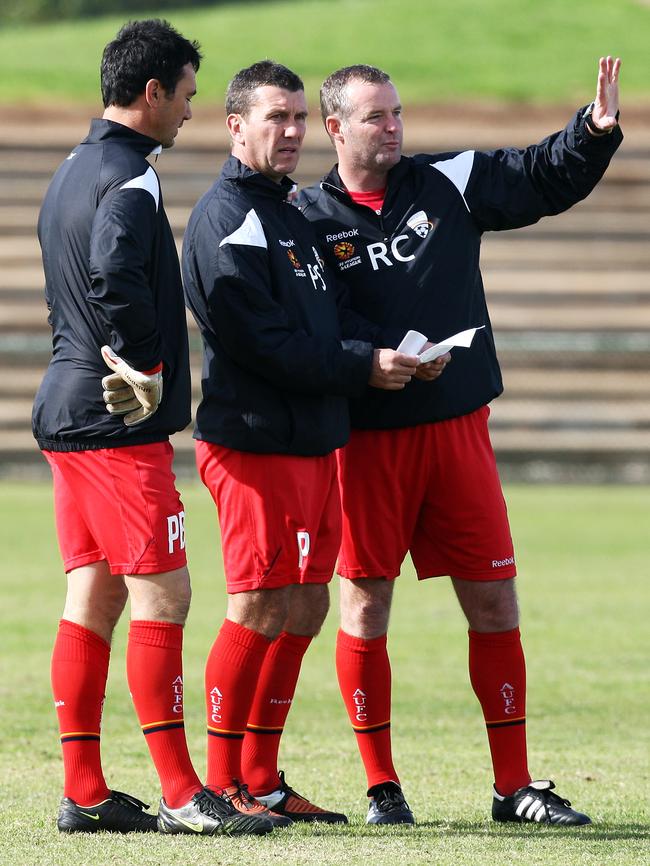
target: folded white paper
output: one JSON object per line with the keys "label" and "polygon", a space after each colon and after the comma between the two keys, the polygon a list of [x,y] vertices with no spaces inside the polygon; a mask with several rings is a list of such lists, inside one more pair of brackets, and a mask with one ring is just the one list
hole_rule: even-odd
{"label": "folded white paper", "polygon": [[396,351],[412,356],[417,355],[423,347],[428,341],[427,337],[419,332],[412,330],[408,330],[404,337],[398,346]]}
{"label": "folded white paper", "polygon": [[419,332],[412,330],[408,331],[396,350],[409,355],[417,355],[421,363],[429,362],[457,347],[467,348],[471,346],[475,333],[486,326],[480,326],[475,328],[468,329],[451,336],[438,343],[431,346],[419,355],[421,349],[428,341],[427,337]]}

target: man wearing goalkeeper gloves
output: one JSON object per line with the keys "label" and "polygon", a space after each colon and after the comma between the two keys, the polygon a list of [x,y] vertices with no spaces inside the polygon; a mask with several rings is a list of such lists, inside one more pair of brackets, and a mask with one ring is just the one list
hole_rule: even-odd
{"label": "man wearing goalkeeper gloves", "polygon": [[[173,145],[178,129],[192,116],[190,105],[201,57],[197,43],[186,40],[163,20],[129,22],[105,48],[100,72],[105,114],[92,122],[89,134],[68,156],[54,175],[41,208],[38,230],[43,256],[49,318],[53,334],[53,356],[35,400],[32,430],[53,472],[57,531],[67,577],[67,595],[52,657],[52,687],[59,721],[65,779],[57,826],[62,832],[150,831],[239,834],[269,832],[270,822],[238,813],[227,799],[204,789],[191,765],[183,725],[182,634],[191,595],[184,539],[184,512],[174,481],[169,435],[184,428],[191,418],[188,346],[180,272],[173,236],[164,210],[158,177],[148,159]],[[161,782],[163,798],[157,818],[139,800],[108,788],[100,761],[100,729],[112,634],[129,596],[132,608],[127,653],[127,677],[135,708]]]}

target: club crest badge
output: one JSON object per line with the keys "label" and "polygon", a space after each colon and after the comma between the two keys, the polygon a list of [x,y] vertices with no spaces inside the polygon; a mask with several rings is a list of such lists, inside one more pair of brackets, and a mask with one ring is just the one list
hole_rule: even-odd
{"label": "club crest badge", "polygon": [[433,221],[429,220],[425,211],[421,210],[409,218],[406,225],[410,228],[422,239],[426,238],[431,230],[435,229],[439,221],[436,219]]}

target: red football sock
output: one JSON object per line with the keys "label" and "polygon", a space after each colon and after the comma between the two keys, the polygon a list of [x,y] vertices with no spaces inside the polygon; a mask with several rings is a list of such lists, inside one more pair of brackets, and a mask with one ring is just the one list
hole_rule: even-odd
{"label": "red football sock", "polygon": [[303,636],[282,632],[268,649],[259,677],[249,717],[242,753],[242,776],[254,795],[267,794],[277,789],[280,783],[277,766],[277,760],[281,736],[296,688],[303,657],[312,639],[308,636]]}
{"label": "red football sock", "polygon": [[509,631],[494,633],[480,633],[469,630],[469,668],[471,684],[483,710],[493,765],[496,789],[501,794],[507,796],[531,781],[527,765],[525,713],[526,689],[525,661],[518,627]]}
{"label": "red football sock", "polygon": [[400,783],[392,759],[390,728],[391,700],[391,674],[386,635],[367,640],[351,636],[340,630],[337,635],[336,656],[336,667],[342,697],[356,736],[358,746],[368,779],[368,788],[390,780]]}
{"label": "red football sock", "polygon": [[82,806],[92,806],[106,799],[110,793],[102,772],[100,752],[100,727],[110,655],[110,645],[95,633],[78,624],[62,619],[59,624],[51,662],[51,684],[58,717],[64,764],[64,795]]}
{"label": "red football sock", "polygon": [[223,624],[209,654],[206,666],[205,677],[208,743],[207,748],[207,785],[215,790],[233,785],[233,779],[242,780],[241,763],[242,746],[250,711],[263,663],[271,641],[263,635],[227,619]]}
{"label": "red football sock", "polygon": [[130,623],[127,650],[127,677],[134,705],[153,761],[159,776],[164,800],[170,808],[178,808],[187,803],[202,785],[191,763],[184,732],[182,661],[183,627],[175,623],[137,620]]}

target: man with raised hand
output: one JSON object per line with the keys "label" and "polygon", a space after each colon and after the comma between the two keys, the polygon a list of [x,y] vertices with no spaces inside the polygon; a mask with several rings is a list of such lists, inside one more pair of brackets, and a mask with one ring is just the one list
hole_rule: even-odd
{"label": "man with raised hand", "polygon": [[334,451],[348,440],[349,428],[347,397],[360,395],[367,386],[402,389],[414,371],[418,360],[389,349],[374,349],[370,342],[377,331],[337,307],[337,286],[321,262],[311,224],[286,199],[294,186],[288,176],[297,166],[306,127],[307,109],[302,81],[289,68],[264,60],[238,72],[228,87],[226,101],[227,123],[233,150],[216,182],[197,204],[188,223],[183,250],[183,276],[187,301],[201,330],[204,346],[202,393],[195,430],[198,469],[218,508],[228,596],[227,614],[207,660],[206,675],[208,754],[207,786],[224,789],[240,808],[269,816],[277,827],[296,821],[347,822],[345,815],[316,806],[290,788],[276,766],[280,737],[292,702],[304,653],[321,628],[329,606],[329,588],[340,541],[340,507]]}
{"label": "man with raised hand", "polygon": [[449,353],[421,366],[406,388],[394,394],[371,390],[351,403],[352,435],[339,460],[344,519],[338,570],[341,577],[341,627],[337,641],[337,669],[341,690],[367,773],[369,802],[368,824],[414,823],[392,761],[390,733],[391,695],[387,632],[394,582],[409,551],[419,579],[449,574],[469,627],[469,673],[484,715],[495,777],[492,814],[496,821],[531,821],[567,825],[588,824],[589,819],[556,794],[550,781],[532,782],[528,771],[525,729],[525,670],[514,581],[515,561],[504,501],[487,429],[488,403],[503,391],[479,267],[480,240],[485,231],[517,228],[562,211],[590,194],[623,138],[617,124],[619,59],[600,59],[595,102],[577,112],[565,129],[526,149],[402,156],[401,101],[387,73],[370,66],[349,66],[330,75],[321,88],[322,115],[339,163],[322,182],[302,192],[297,203],[314,226],[325,258],[348,286],[352,309],[380,325],[385,344],[397,346],[410,328],[437,343],[468,329],[478,328],[471,348],[455,350],[452,363],[437,381],[430,381],[450,359]]}
{"label": "man with raised hand", "polygon": [[[184,428],[191,418],[188,346],[180,271],[174,239],[165,213],[158,177],[148,158],[173,145],[180,126],[192,116],[191,108],[201,56],[197,42],[188,42],[165,21],[147,20],[128,23],[104,49],[101,70],[104,117],[92,121],[89,136],[74,149],[58,169],[45,196],[38,224],[54,353],[35,400],[32,430],[53,472],[57,532],[67,577],[67,597],[52,656],[51,674],[66,776],[57,825],[62,832],[149,831],[232,834],[269,832],[270,822],[238,813],[227,799],[204,789],[190,762],[183,725],[182,637],[190,599],[190,583],[186,563],[183,506],[175,486],[169,435]],[[163,790],[158,819],[136,798],[108,789],[100,759],[100,727],[113,631],[129,596],[132,608],[126,660],[129,689]]]}

